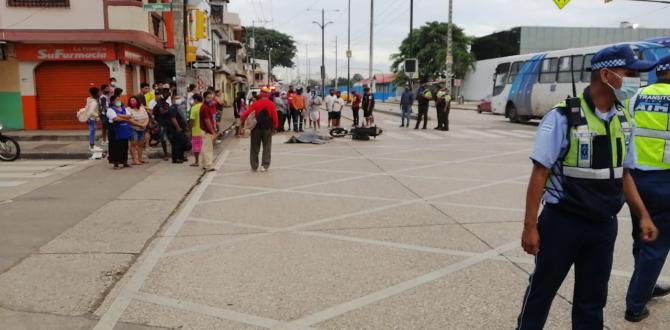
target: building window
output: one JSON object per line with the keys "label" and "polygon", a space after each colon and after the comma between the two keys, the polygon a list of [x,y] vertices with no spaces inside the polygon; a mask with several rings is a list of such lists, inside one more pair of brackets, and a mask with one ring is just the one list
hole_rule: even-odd
{"label": "building window", "polygon": [[7,0],[7,5],[11,7],[69,7],[69,0]]}

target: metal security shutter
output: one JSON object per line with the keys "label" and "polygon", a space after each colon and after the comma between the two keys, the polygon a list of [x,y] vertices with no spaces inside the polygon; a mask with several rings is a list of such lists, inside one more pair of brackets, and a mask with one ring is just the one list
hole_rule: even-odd
{"label": "metal security shutter", "polygon": [[125,70],[125,75],[126,83],[125,94],[126,94],[128,98],[129,96],[134,94],[134,84],[133,80],[134,74],[134,68],[130,65],[126,65]]}
{"label": "metal security shutter", "polygon": [[93,61],[84,61],[80,62],[44,62],[35,69],[38,123],[40,129],[86,129],[85,124],[80,123],[76,117],[76,112],[85,106],[90,87],[97,86],[107,83],[110,74],[109,69],[104,63]]}

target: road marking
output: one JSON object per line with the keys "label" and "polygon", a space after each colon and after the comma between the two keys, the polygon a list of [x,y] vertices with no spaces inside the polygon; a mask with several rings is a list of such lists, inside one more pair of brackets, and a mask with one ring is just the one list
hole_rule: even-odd
{"label": "road marking", "polygon": [[469,135],[452,131],[451,130],[449,131],[445,131],[441,133],[448,137],[464,139],[469,139],[470,137]]}
{"label": "road marking", "polygon": [[493,129],[488,131],[500,134],[505,135],[522,138],[528,138],[528,136],[524,134],[520,134],[516,132],[512,131],[508,131],[502,130]]}
{"label": "road marking", "polygon": [[519,242],[516,240],[502,246],[471,257],[443,268],[414,278],[395,285],[361,297],[348,302],[337,305],[278,327],[272,329],[292,329],[296,327],[306,327],[326,321],[351,311],[356,310],[380,301],[442,278],[453,273],[478,264],[498,255],[516,248],[519,246]]}
{"label": "road marking", "polygon": [[44,178],[52,175],[54,173],[10,173],[0,172],[0,178]]}
{"label": "road marking", "polygon": [[13,187],[21,185],[25,183],[27,183],[27,181],[0,181],[0,187]]}
{"label": "road marking", "polygon": [[494,138],[500,138],[501,136],[480,131],[472,129],[464,129],[463,131],[469,133],[467,134],[474,135],[483,137]]}
{"label": "road marking", "polygon": [[432,140],[440,140],[445,138],[437,135],[424,132],[416,131],[411,131],[407,133],[427,139]]}
{"label": "road marking", "polygon": [[140,301],[157,305],[165,306],[185,311],[197,313],[198,314],[211,316],[217,318],[224,319],[266,328],[272,328],[283,324],[284,322],[248,314],[241,313],[229,310],[222,309],[206,305],[181,300],[173,299],[168,297],[145,293],[140,292],[135,294],[133,298]]}
{"label": "road marking", "polygon": [[[207,174],[203,180],[174,219],[174,221],[167,229],[164,237],[158,238],[155,247],[146,253],[146,258],[139,266],[136,272],[121,289],[120,293],[114,300],[109,308],[102,316],[93,330],[112,330],[116,325],[135,295],[140,289],[161,258],[176,235],[181,229],[200,199],[208,187],[215,177],[214,171]],[[214,167],[219,170],[230,153],[226,151],[218,160]]]}

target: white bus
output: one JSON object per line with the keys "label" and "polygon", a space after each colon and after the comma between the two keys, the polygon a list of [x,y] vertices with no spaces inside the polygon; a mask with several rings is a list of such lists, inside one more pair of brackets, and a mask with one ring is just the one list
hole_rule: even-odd
{"label": "white bus", "polygon": [[[572,82],[571,71],[574,75],[574,79],[578,95],[589,84],[591,76],[590,67],[591,60],[596,52],[611,45],[588,47],[513,56],[501,58],[494,72],[494,84],[491,101],[492,112],[496,114],[503,114],[512,122],[523,122],[533,119],[541,118],[559,102],[572,96]],[[639,58],[651,61],[656,61],[660,58],[670,54],[668,47],[659,43],[642,41],[623,43],[631,46]],[[657,78],[654,71],[641,75],[643,85],[655,82]]]}

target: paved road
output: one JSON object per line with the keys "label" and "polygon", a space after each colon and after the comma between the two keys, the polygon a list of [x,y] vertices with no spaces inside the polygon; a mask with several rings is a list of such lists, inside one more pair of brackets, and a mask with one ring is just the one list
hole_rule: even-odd
{"label": "paved road", "polygon": [[[248,164],[248,139],[234,140],[217,162],[218,172],[208,174],[108,296],[94,315],[102,318],[95,329],[111,329],[119,322],[186,329],[512,329],[533,262],[518,246],[526,185],[531,165],[527,158],[536,126],[509,124],[504,118],[467,111],[452,112],[452,131],[400,129],[398,118],[379,114],[377,120],[386,132],[376,140],[364,142],[339,139],[325,145],[281,145],[290,134],[275,135],[272,167],[268,173],[252,173]],[[622,322],[625,291],[631,271],[629,216],[622,215],[606,316],[609,329],[660,329],[670,322],[670,301],[665,299],[651,305],[653,316],[636,326]],[[568,329],[573,278],[569,276],[554,303],[547,329]],[[665,269],[663,280],[670,280],[670,271]]]}

